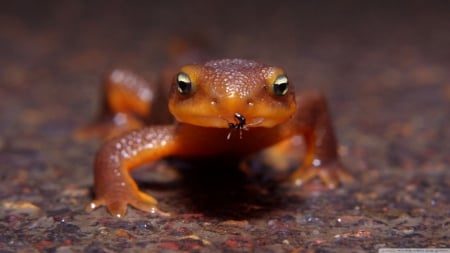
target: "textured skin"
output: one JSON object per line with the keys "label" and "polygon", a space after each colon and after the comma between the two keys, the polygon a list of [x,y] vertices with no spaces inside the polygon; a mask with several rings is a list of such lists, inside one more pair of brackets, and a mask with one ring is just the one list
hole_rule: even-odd
{"label": "textured skin", "polygon": [[169,109],[178,121],[199,126],[226,128],[235,121],[234,114],[239,113],[245,116],[249,125],[257,125],[263,127],[272,127],[288,120],[295,111],[295,97],[292,85],[286,95],[282,97],[273,96],[270,91],[270,86],[278,75],[284,73],[283,69],[243,59],[225,59],[206,62],[204,65],[185,65],[180,71],[190,73],[193,84],[197,84],[197,90],[193,96],[183,96],[177,93],[174,84],[169,103]]}
{"label": "textured skin", "polygon": [[210,94],[211,98],[216,97],[237,96],[242,99],[251,98],[252,94],[252,91],[255,91],[255,86],[264,81],[266,74],[266,72],[271,70],[271,68],[267,66],[254,61],[239,59],[224,59],[220,60],[216,60],[205,63],[204,67],[207,71],[202,75],[202,81],[211,85]]}
{"label": "textured skin", "polygon": [[[108,97],[105,102],[107,102],[109,107],[115,112],[121,112],[125,113],[130,112],[138,113],[139,115],[144,116],[148,114],[150,109],[148,105],[154,99],[154,95],[152,90],[143,78],[127,70],[115,70],[111,72],[105,85],[105,93]],[[128,96],[134,97],[130,100]]]}
{"label": "textured skin", "polygon": [[[237,159],[275,145],[269,153],[280,154],[289,147],[287,140],[303,135],[306,144],[307,152],[303,160],[302,167],[297,169],[292,176],[293,183],[300,185],[314,177],[319,177],[329,188],[333,188],[341,181],[346,181],[352,178],[342,170],[337,154],[337,145],[325,99],[319,92],[302,93],[295,97],[292,85],[288,83],[286,74],[283,69],[243,59],[225,59],[208,62],[202,65],[185,65],[179,71],[182,75],[183,86],[191,87],[185,92],[181,92],[178,85],[178,74],[173,80],[169,102],[169,110],[177,120],[178,124],[147,127],[135,130],[107,141],[97,154],[95,165],[95,187],[96,199],[89,205],[89,209],[94,209],[102,205],[106,206],[109,212],[118,217],[125,215],[128,205],[149,212],[157,212],[157,203],[154,198],[140,191],[130,175],[130,171],[142,164],[161,159],[168,156],[191,157],[226,156]],[[281,94],[275,91],[275,86],[281,82],[286,87]],[[129,92],[130,84],[121,85],[115,81],[115,86]],[[122,80],[131,80],[136,84],[145,86],[144,82],[134,82],[138,79],[122,77]],[[139,94],[122,98],[138,99]],[[137,101],[146,103],[150,106],[151,101]],[[134,102],[120,101],[126,105]],[[108,109],[114,112],[114,105]],[[106,104],[114,104],[113,100]]]}

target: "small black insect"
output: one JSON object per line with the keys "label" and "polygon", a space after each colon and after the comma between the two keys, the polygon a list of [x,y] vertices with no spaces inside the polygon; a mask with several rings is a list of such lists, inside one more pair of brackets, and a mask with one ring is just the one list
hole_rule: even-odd
{"label": "small black insect", "polygon": [[242,130],[248,130],[247,126],[246,125],[246,118],[242,115],[238,113],[236,113],[235,112],[234,117],[236,120],[236,122],[234,123],[230,122],[228,123],[230,131],[227,136],[227,139],[230,139],[232,131],[236,129],[237,130],[239,130],[240,135],[240,139],[242,139]]}
{"label": "small black insect", "polygon": [[237,123],[229,123],[229,128],[232,129],[245,129],[246,122],[246,118],[242,115],[238,113],[235,113],[234,116],[237,121]]}

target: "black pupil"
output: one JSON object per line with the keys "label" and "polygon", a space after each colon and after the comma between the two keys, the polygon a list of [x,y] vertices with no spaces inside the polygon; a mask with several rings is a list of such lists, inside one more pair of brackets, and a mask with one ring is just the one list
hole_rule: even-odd
{"label": "black pupil", "polygon": [[192,83],[191,82],[187,82],[182,80],[180,80],[180,77],[177,81],[178,88],[179,92],[183,94],[187,94],[190,93],[192,87]]}
{"label": "black pupil", "polygon": [[187,83],[182,81],[180,81],[179,80],[178,85],[180,89],[181,93],[189,93],[189,92],[191,88],[191,83]]}
{"label": "black pupil", "polygon": [[285,94],[287,89],[288,83],[286,82],[282,82],[284,83],[280,83],[274,84],[274,92],[276,95],[280,95],[280,96]]}

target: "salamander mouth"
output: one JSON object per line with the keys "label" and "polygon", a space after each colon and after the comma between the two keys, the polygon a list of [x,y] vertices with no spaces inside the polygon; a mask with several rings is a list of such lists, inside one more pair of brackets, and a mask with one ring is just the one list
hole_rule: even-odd
{"label": "salamander mouth", "polygon": [[261,127],[266,128],[270,128],[278,125],[286,121],[288,119],[281,119],[277,116],[272,118],[271,115],[254,115],[250,114],[250,116],[244,113],[224,112],[206,112],[208,113],[194,111],[188,113],[184,112],[180,113],[173,113],[173,114],[178,122],[192,125],[201,127],[218,128],[224,128],[234,132],[237,131],[247,130],[254,127],[260,128]]}
{"label": "salamander mouth", "polygon": [[243,115],[239,113],[234,113],[234,122],[231,122],[225,119],[227,122],[230,130],[227,136],[228,141],[231,137],[231,135],[234,131],[238,130],[239,132],[240,139],[242,139],[242,135],[243,130],[248,131],[250,127],[259,125],[263,123],[264,119],[265,118],[258,118],[254,120],[250,123],[247,123],[247,120],[244,115]]}

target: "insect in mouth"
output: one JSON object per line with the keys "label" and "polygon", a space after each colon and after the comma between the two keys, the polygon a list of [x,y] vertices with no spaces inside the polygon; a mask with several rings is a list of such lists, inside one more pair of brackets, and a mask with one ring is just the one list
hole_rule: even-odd
{"label": "insect in mouth", "polygon": [[234,117],[236,120],[236,122],[234,123],[230,122],[228,123],[230,131],[227,136],[228,141],[231,137],[231,134],[233,130],[239,130],[240,135],[240,139],[242,139],[242,130],[248,130],[247,126],[246,125],[246,118],[242,115],[238,113],[234,113]]}
{"label": "insect in mouth", "polygon": [[232,129],[246,129],[246,118],[242,115],[238,113],[235,113],[234,116],[235,120],[236,118],[236,123],[229,123],[229,128]]}

